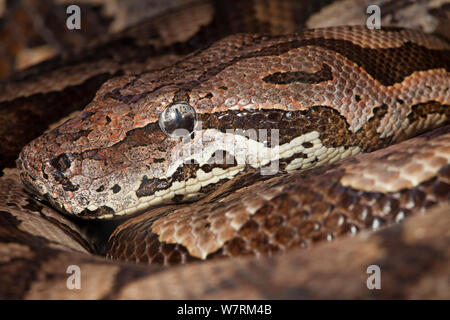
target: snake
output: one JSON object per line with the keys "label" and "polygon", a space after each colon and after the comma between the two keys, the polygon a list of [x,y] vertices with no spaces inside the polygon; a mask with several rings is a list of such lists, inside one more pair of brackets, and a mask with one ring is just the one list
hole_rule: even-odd
{"label": "snake", "polygon": [[[292,27],[283,18],[272,22],[256,2],[196,1],[130,28],[73,55],[53,59],[26,70],[2,83],[0,95],[6,141],[2,158],[3,175],[0,179],[0,242],[1,298],[66,298],[105,299],[132,298],[332,298],[344,289],[345,297],[448,297],[448,274],[440,264],[448,264],[450,189],[450,44],[444,35],[390,25],[375,30],[364,26],[314,26],[311,21],[356,1],[276,1],[264,3],[266,12],[300,13]],[[371,264],[380,264],[389,271],[382,294],[368,290],[358,276]],[[78,265],[83,274],[81,290],[67,289],[67,266]],[[28,131],[13,123],[24,120],[24,111],[29,120],[38,117],[41,123]],[[168,29],[180,30],[179,24],[187,31],[166,35]],[[328,290],[317,289],[334,279]],[[64,118],[50,128],[46,127],[57,118]],[[192,16],[199,17],[199,26],[192,22]],[[408,269],[408,277],[395,277]],[[358,285],[345,287],[352,280]]]}

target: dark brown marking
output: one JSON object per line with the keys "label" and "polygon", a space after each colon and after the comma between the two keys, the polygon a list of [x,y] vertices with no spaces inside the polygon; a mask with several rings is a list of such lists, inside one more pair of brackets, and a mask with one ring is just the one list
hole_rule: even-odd
{"label": "dark brown marking", "polygon": [[74,142],[82,137],[87,137],[92,130],[93,129],[88,129],[90,130],[81,130],[76,133],[76,135],[75,133],[71,139],[71,141],[73,141]]}
{"label": "dark brown marking", "polygon": [[71,159],[73,159],[73,155],[72,154],[65,153],[58,155],[58,156],[50,161],[50,164],[57,170],[63,172],[70,168],[71,163]]}
{"label": "dark brown marking", "polygon": [[[231,167],[235,167],[237,163],[234,157],[225,151],[219,150],[208,160],[207,164],[201,166],[197,163],[185,163],[174,172],[170,178],[164,179],[154,178],[150,179],[146,176],[144,176],[140,186],[136,193],[137,198],[151,195],[160,190],[168,189],[175,181],[185,181],[196,177],[198,169],[202,169],[206,173],[210,172],[213,168],[217,167],[225,169]],[[219,161],[223,161],[220,164]],[[171,199],[174,201],[177,199]]]}
{"label": "dark brown marking", "polygon": [[147,176],[144,176],[141,182],[141,184],[136,192],[136,196],[140,198],[146,196],[151,195],[160,190],[164,190],[171,186],[167,179],[160,179],[154,178],[150,179],[149,180]]}
{"label": "dark brown marking", "polygon": [[117,184],[116,184],[110,189],[114,192],[112,193],[118,193],[121,189],[121,187]]}
{"label": "dark brown marking", "polygon": [[364,48],[349,41],[342,40],[317,38],[318,39],[300,40],[295,40],[291,42],[283,43],[262,49],[258,54],[254,53],[249,55],[278,55],[293,49],[308,45],[316,45],[339,53],[350,60],[356,63],[383,85],[388,86],[401,82],[407,76],[414,72],[426,70],[443,68],[450,72],[450,54],[449,50],[439,50],[429,49],[419,45],[409,42],[405,43],[401,47],[376,49]]}
{"label": "dark brown marking", "polygon": [[412,123],[420,119],[425,119],[428,115],[433,114],[438,114],[445,115],[450,120],[450,105],[444,104],[434,101],[428,101],[430,102],[421,103],[411,106],[411,112],[408,116],[410,123]]}
{"label": "dark brown marking", "polygon": [[190,99],[190,97],[188,91],[181,89],[180,88],[175,94],[173,98],[172,103],[183,102],[189,103]]}
{"label": "dark brown marking", "polygon": [[212,93],[207,93],[209,94],[204,95],[206,96],[200,97],[200,100],[205,99],[210,99],[214,96],[213,95]]}
{"label": "dark brown marking", "polygon": [[[286,170],[286,168],[290,163],[292,161],[296,159],[302,158],[304,159],[308,158],[308,155],[302,152],[298,152],[287,158],[280,159],[279,162],[279,166],[280,170]],[[317,161],[318,160],[315,160],[311,162],[313,163]]]}
{"label": "dark brown marking", "polygon": [[308,73],[303,71],[285,72],[277,72],[267,76],[262,79],[265,82],[275,84],[288,84],[297,82],[311,84],[316,84],[333,79],[331,69],[327,64],[323,64],[322,69],[314,73]]}
{"label": "dark brown marking", "polygon": [[[217,64],[204,72],[198,79],[179,84],[180,89],[176,95],[181,94],[185,95],[200,84],[208,80],[230,66],[240,61],[254,57],[271,56],[277,56],[294,49],[306,46],[317,46],[332,51],[336,52],[355,63],[383,85],[389,86],[402,82],[404,78],[415,72],[420,71],[443,68],[450,72],[450,54],[449,50],[442,50],[430,49],[410,42],[404,43],[401,47],[389,48],[381,48],[375,49],[362,47],[349,41],[344,40],[317,38],[309,39],[295,40],[277,44],[259,49],[255,51],[237,56],[228,61]],[[254,38],[255,43],[280,36],[269,36],[266,35]],[[162,85],[150,91],[139,94],[140,99],[158,90],[166,85]]]}
{"label": "dark brown marking", "polygon": [[64,179],[61,183],[65,191],[69,191],[73,192],[79,190],[79,185],[73,185],[70,180],[66,179]]}

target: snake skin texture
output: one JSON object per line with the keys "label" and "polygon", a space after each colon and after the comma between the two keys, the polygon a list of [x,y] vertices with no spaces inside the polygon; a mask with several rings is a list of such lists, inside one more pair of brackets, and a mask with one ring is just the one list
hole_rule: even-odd
{"label": "snake skin texture", "polygon": [[[450,131],[448,126],[425,138],[409,141],[369,154],[364,154],[340,163],[272,178],[246,186],[230,194],[225,190],[236,190],[236,185],[248,183],[249,178],[245,175],[230,182],[195,206],[185,205],[181,208],[160,209],[162,218],[154,221],[155,211],[137,218],[141,223],[131,220],[117,228],[109,240],[110,246],[109,255],[114,258],[171,264],[182,263],[193,257],[205,259],[208,255],[216,256],[263,255],[298,247],[307,247],[312,243],[323,240],[330,241],[342,234],[354,234],[363,229],[370,228],[375,229],[398,222],[411,215],[426,211],[430,207],[448,201],[450,194],[449,181],[450,175]],[[383,178],[382,184],[378,183],[380,174]],[[360,168],[366,168],[362,174]]]}
{"label": "snake skin texture", "polygon": [[[132,213],[161,203],[186,201],[192,192],[203,194],[202,190],[190,191],[188,181],[196,179],[201,170],[220,179],[229,178],[227,171],[216,173],[208,163],[219,148],[232,155],[236,164],[226,167],[232,176],[245,169],[244,165],[263,166],[263,160],[239,159],[234,144],[250,145],[250,138],[243,138],[244,133],[230,136],[237,142],[218,144],[220,138],[227,139],[226,130],[279,129],[280,158],[282,171],[308,168],[311,161],[320,164],[363,151],[371,151],[443,124],[448,120],[449,46],[436,38],[404,30],[391,29],[374,32],[363,27],[345,27],[308,31],[295,36],[264,37],[243,35],[228,37],[168,69],[131,76],[118,77],[105,84],[83,112],[26,146],[17,161],[25,185],[63,211],[80,216],[107,217]],[[194,130],[195,137],[186,143],[167,137],[158,126],[158,117],[169,104],[187,101],[196,111],[202,126],[201,130]],[[193,150],[190,159],[199,165],[185,165],[186,158],[174,156],[187,150]],[[218,182],[199,178],[203,181],[198,187],[209,187]]]}
{"label": "snake skin texture", "polygon": [[[207,298],[390,298],[449,298],[448,264],[450,193],[450,62],[448,33],[448,1],[380,2],[383,29],[370,31],[364,26],[327,27],[342,24],[365,24],[367,0],[290,1],[229,1],[185,0],[161,6],[161,15],[149,10],[150,19],[91,44],[78,52],[65,54],[11,76],[0,84],[0,136],[5,137],[0,158],[0,227],[0,298],[30,299]],[[195,113],[195,123],[184,138],[170,137],[161,126],[161,117],[169,107],[181,105]],[[365,282],[367,265],[378,264],[385,272],[382,292],[368,291]],[[67,265],[79,265],[83,273],[82,290],[67,290]],[[256,159],[252,153],[239,157],[238,150],[255,150],[264,157]],[[153,1],[130,1],[129,7],[153,5]],[[267,176],[260,174],[275,161],[278,169]],[[215,162],[221,153],[228,162]],[[278,145],[277,154],[265,153]],[[253,129],[269,130],[268,137],[259,131]]]}

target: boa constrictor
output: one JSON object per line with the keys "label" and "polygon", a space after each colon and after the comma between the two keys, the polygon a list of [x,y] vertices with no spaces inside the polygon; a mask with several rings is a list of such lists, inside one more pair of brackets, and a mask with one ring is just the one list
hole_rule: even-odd
{"label": "boa constrictor", "polygon": [[[130,29],[75,56],[51,61],[27,70],[2,85],[2,106],[11,122],[25,110],[31,119],[42,111],[41,119],[54,107],[56,116],[80,107],[85,108],[31,142],[21,140],[9,133],[3,160],[6,168],[24,144],[15,169],[5,169],[0,181],[0,237],[2,298],[198,298],[202,297],[305,298],[336,297],[336,292],[346,292],[344,297],[444,297],[449,294],[448,283],[435,284],[446,277],[450,188],[450,108],[450,57],[448,40],[414,30],[386,27],[376,31],[361,27],[319,28],[286,35],[233,34],[237,31],[278,31],[253,1],[235,3],[200,1],[187,8],[176,10]],[[388,269],[385,289],[379,293],[370,292],[361,276],[372,263]],[[271,1],[271,5],[296,4],[300,12],[327,13],[329,1],[311,2]],[[198,27],[170,38],[160,32],[181,23],[188,27],[194,12],[205,20]],[[76,265],[82,272],[82,289],[70,290],[67,286],[67,267]],[[373,233],[363,232],[402,221],[401,224]],[[318,290],[332,278],[336,279],[328,290]],[[434,132],[409,140],[404,140],[438,127]],[[309,26],[304,16],[297,27]],[[313,243],[328,242],[306,251]],[[208,20],[208,11],[220,9]],[[161,267],[189,262],[188,266]],[[246,8],[245,16],[232,16]],[[412,258],[418,263],[404,266]],[[347,233],[353,236],[332,240]],[[184,129],[182,137],[173,130]],[[106,255],[110,260],[92,254]]]}

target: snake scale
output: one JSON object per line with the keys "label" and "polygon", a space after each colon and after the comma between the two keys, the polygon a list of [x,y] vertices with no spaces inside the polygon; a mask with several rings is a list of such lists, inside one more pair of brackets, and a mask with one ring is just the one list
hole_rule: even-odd
{"label": "snake scale", "polygon": [[[364,26],[316,26],[317,21],[340,25],[329,17],[351,8],[365,21],[366,1],[191,1],[90,46],[76,54],[58,57],[23,71],[0,84],[3,175],[0,179],[0,298],[334,298],[338,295],[347,298],[449,298],[450,126],[450,46],[445,33],[433,28],[437,35],[391,26],[372,31]],[[439,9],[448,10],[447,1],[419,2],[386,1],[380,5],[383,12],[425,12],[429,23]],[[381,292],[366,290],[366,266],[376,264],[386,271]],[[66,285],[68,265],[78,265],[82,272],[82,289],[70,291]],[[76,110],[81,110],[48,129],[52,122]]]}

